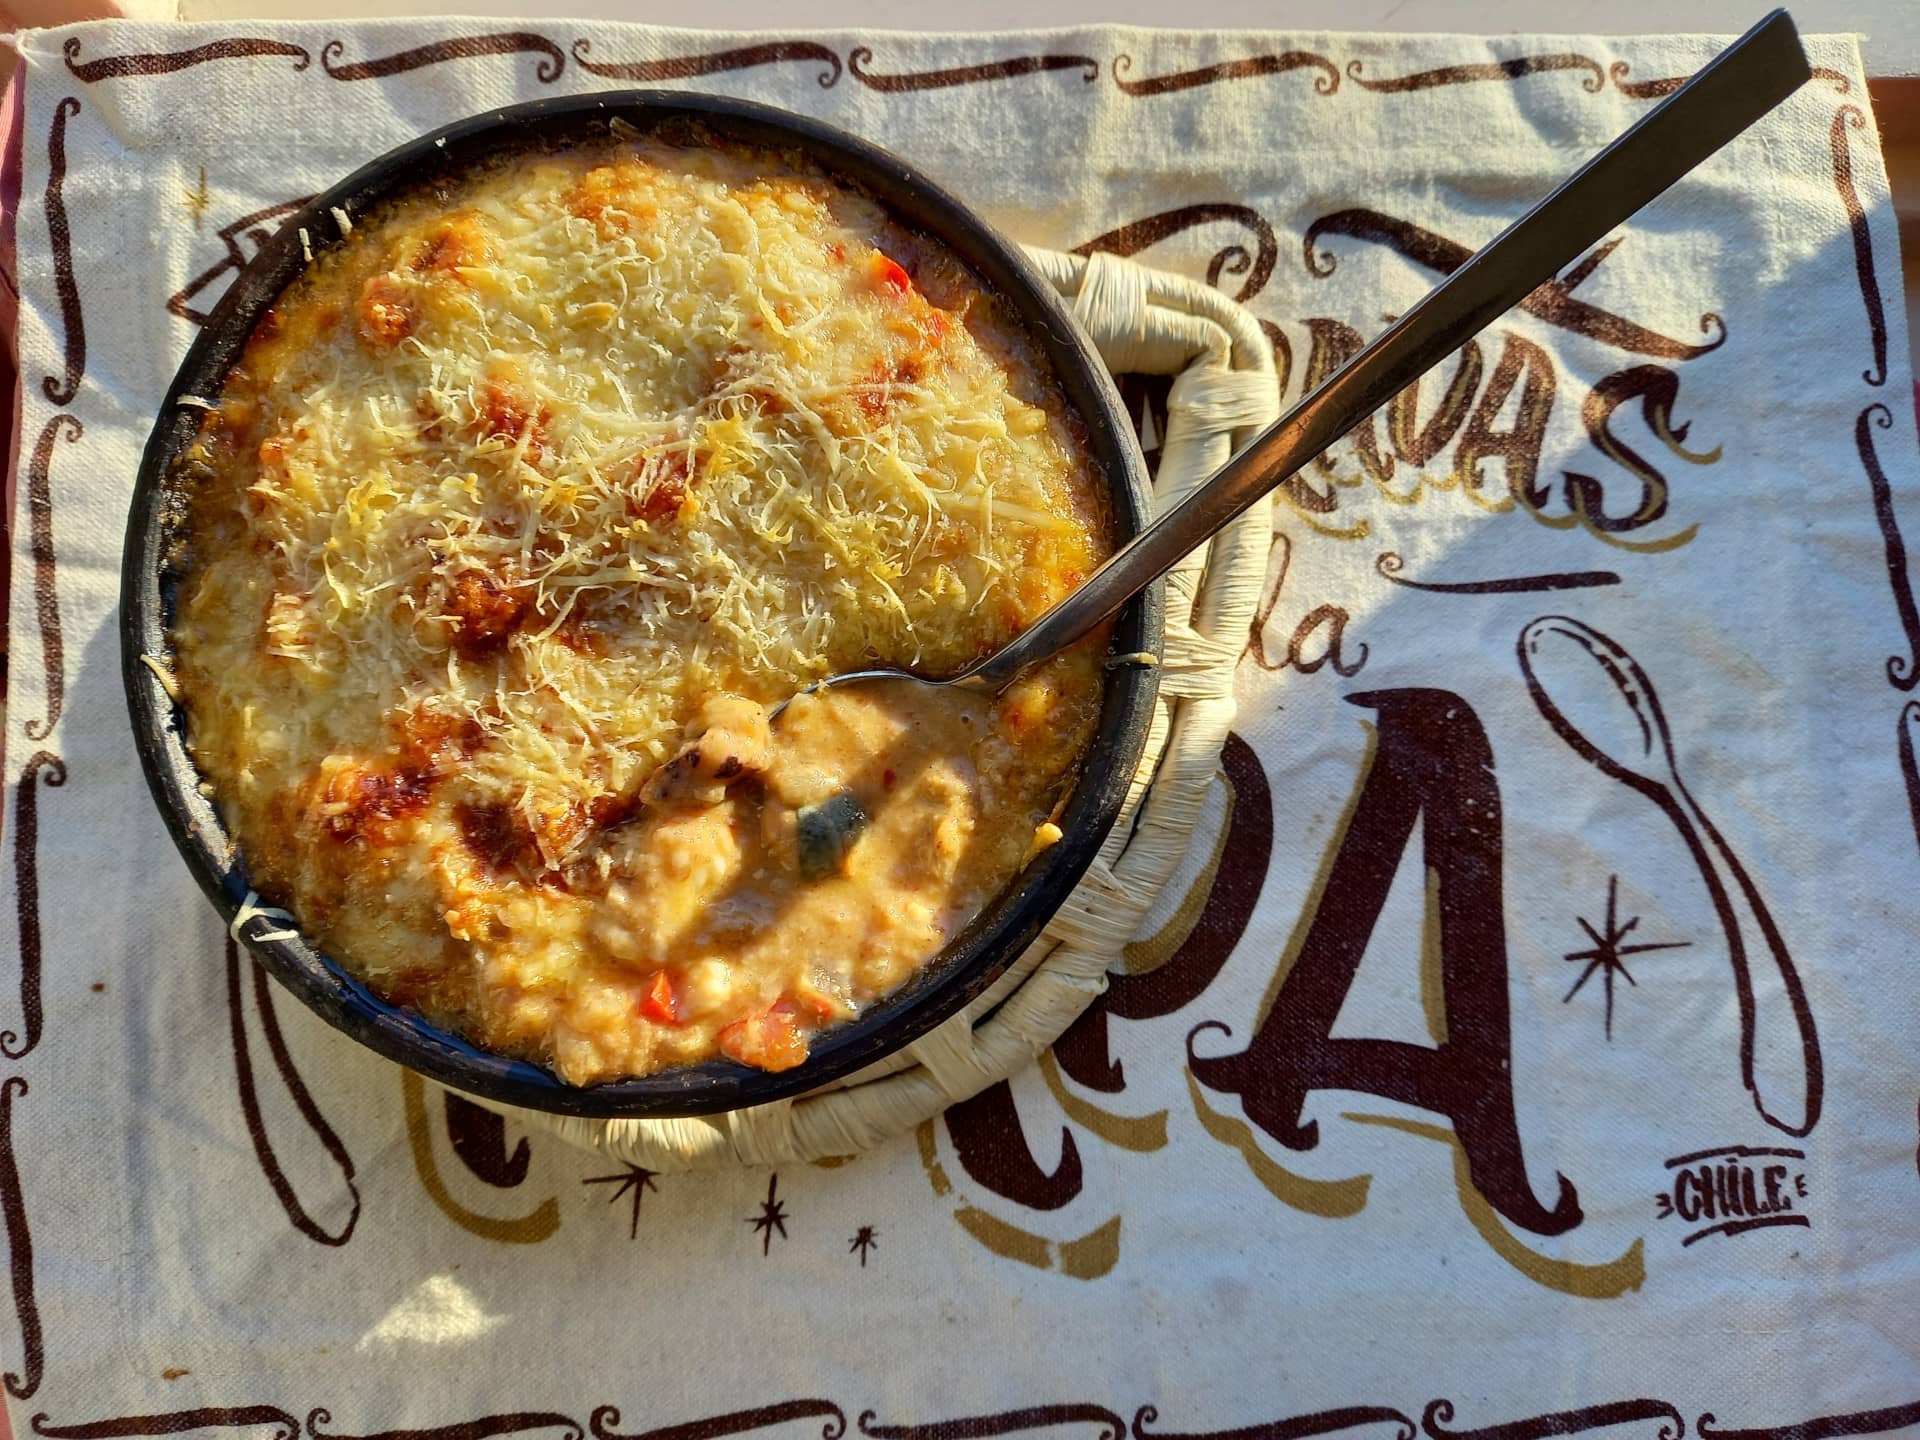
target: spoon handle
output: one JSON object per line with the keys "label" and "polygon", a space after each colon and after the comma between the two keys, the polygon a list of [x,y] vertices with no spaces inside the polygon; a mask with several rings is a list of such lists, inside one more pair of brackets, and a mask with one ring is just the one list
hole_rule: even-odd
{"label": "spoon handle", "polygon": [[983,663],[967,678],[999,684],[1082,637],[1136,594],[1408,386],[1794,92],[1811,74],[1793,22],[1786,10],[1775,10],[1460,267],[1178,506],[1162,514],[1016,640]]}

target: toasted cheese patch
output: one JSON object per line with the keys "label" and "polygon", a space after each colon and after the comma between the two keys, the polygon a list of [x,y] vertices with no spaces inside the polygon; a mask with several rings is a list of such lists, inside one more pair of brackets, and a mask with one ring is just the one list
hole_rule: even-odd
{"label": "toasted cheese patch", "polygon": [[[810,1033],[900,982],[1014,873],[1058,799],[1098,708],[1098,665],[1090,650],[1057,668],[1042,699],[958,733],[969,806],[999,805],[970,861],[916,885],[933,921],[882,956],[808,956],[808,974],[845,1004],[798,1009],[797,1041],[764,1015],[801,986],[776,945],[704,935],[708,909],[786,882],[762,766],[685,791],[648,781],[707,730],[715,696],[766,707],[825,674],[880,663],[950,673],[1013,637],[1105,556],[1106,516],[1080,434],[1033,353],[966,269],[856,192],[767,156],[641,140],[514,161],[458,190],[362,217],[263,317],[181,470],[193,494],[174,644],[192,749],[236,832],[258,889],[390,998],[581,1083],[736,1051],[791,1059]],[[724,965],[727,995],[701,1010],[661,1000],[653,975],[710,1000]],[[867,940],[787,933],[822,951]],[[872,831],[912,844],[907,820]]]}

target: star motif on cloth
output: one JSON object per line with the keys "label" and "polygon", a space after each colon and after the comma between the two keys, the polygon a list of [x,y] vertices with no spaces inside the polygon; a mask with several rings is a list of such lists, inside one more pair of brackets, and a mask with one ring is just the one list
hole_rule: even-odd
{"label": "star motif on cloth", "polygon": [[637,1226],[644,1192],[658,1189],[654,1182],[657,1172],[629,1163],[622,1172],[587,1178],[581,1182],[586,1185],[615,1185],[607,1203],[612,1204],[627,1195],[631,1195],[630,1239],[637,1237]]}
{"label": "star motif on cloth", "polygon": [[184,193],[181,203],[184,208],[191,212],[196,233],[202,230],[204,216],[210,208],[211,196],[204,165],[199,167],[197,187],[190,187]]}
{"label": "star motif on cloth", "polygon": [[771,1240],[776,1230],[783,1239],[788,1237],[785,1225],[786,1212],[784,1203],[777,1199],[777,1173],[770,1176],[767,1198],[762,1204],[760,1215],[746,1219],[751,1227],[763,1235],[763,1257],[769,1253]]}
{"label": "star motif on cloth", "polygon": [[1605,1035],[1610,1042],[1614,1007],[1616,974],[1637,989],[1637,984],[1624,962],[1629,956],[1690,946],[1688,941],[1621,944],[1639,923],[1641,917],[1635,916],[1620,925],[1617,919],[1617,892],[1618,876],[1610,876],[1604,933],[1597,931],[1585,918],[1576,916],[1579,925],[1593,942],[1593,948],[1566,954],[1563,959],[1571,963],[1585,962],[1585,966],[1562,1002],[1569,1003],[1596,971],[1601,974],[1604,993]]}
{"label": "star motif on cloth", "polygon": [[859,1253],[861,1267],[865,1268],[869,1251],[877,1248],[877,1229],[870,1225],[862,1225],[849,1243],[849,1253]]}

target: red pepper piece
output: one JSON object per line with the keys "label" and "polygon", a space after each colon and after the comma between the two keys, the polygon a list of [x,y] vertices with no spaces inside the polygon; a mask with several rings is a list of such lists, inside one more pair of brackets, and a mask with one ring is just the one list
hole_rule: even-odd
{"label": "red pepper piece", "polygon": [[655,973],[640,1003],[641,1013],[647,1018],[663,1025],[676,1025],[680,1023],[677,1000],[671,978],[664,969]]}

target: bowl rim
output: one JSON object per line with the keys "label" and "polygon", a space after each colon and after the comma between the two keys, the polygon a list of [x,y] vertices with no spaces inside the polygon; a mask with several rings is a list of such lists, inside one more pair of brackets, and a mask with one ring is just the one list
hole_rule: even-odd
{"label": "bowl rim", "polygon": [[[737,98],[686,91],[631,89],[547,98],[487,111],[435,129],[372,160],[309,200],[261,248],[216,304],[165,393],[136,475],[122,560],[120,626],[122,679],[141,767],[170,837],[230,931],[279,982],[328,1023],[379,1054],[454,1089],[496,1103],[586,1118],[670,1118],[708,1115],[782,1100],[832,1084],[913,1042],[982,994],[1032,942],[1077,886],[1119,815],[1147,742],[1158,693],[1157,666],[1108,665],[1100,720],[1060,822],[1064,833],[912,978],[849,1021],[816,1035],[807,1061],[786,1072],[766,1072],[722,1059],[588,1087],[571,1086],[540,1066],[488,1052],[384,1000],[299,935],[272,939],[280,923],[263,916],[235,924],[250,891],[243,863],[184,746],[184,712],[143,659],[170,656],[172,540],[182,516],[173,466],[200,426],[194,398],[217,395],[260,315],[313,258],[341,243],[354,215],[511,153],[594,138],[617,117],[643,131],[684,124],[762,151],[797,153],[867,193],[904,225],[945,245],[1001,303],[1038,349],[1084,429],[1093,462],[1105,477],[1116,544],[1136,534],[1150,515],[1150,487],[1135,434],[1112,378],[1060,297],[1019,250],[965,204],[891,152],[809,117]],[[1163,586],[1156,582],[1117,617],[1111,649],[1116,655],[1159,654],[1164,628]]]}

